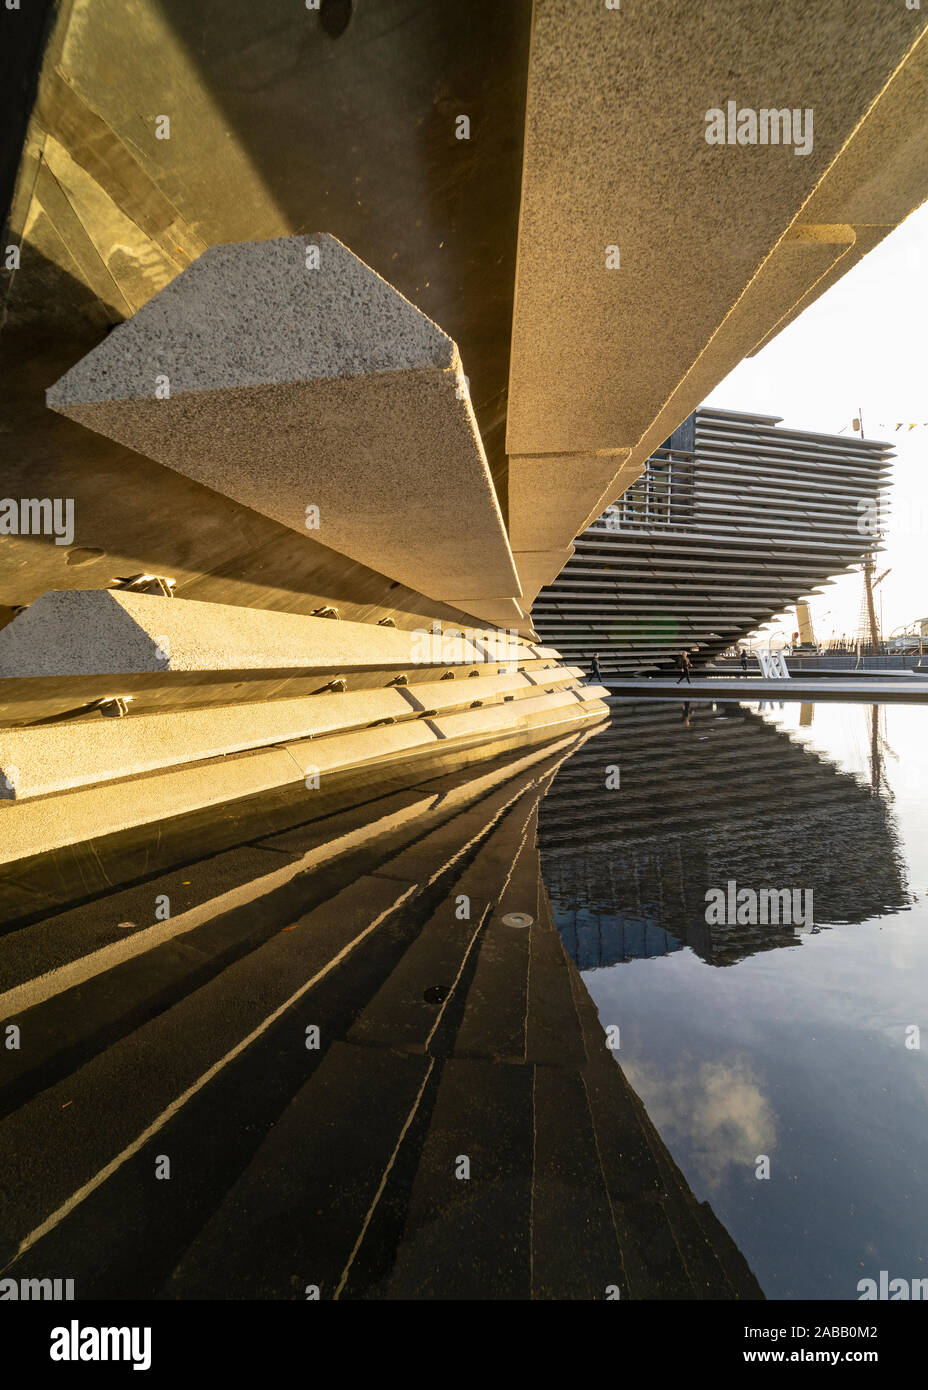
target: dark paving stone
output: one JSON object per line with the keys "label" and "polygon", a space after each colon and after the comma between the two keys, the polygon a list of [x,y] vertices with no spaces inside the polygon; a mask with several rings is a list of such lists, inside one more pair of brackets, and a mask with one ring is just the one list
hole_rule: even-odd
{"label": "dark paving stone", "polygon": [[[530,1228],[533,1146],[532,1067],[499,1065],[488,1061],[452,1059],[444,1063],[435,1106],[411,1196],[406,1222],[394,1269],[382,1296],[393,1299],[526,1299],[530,1297]],[[463,1157],[469,1161],[470,1178],[457,1177]]]}
{"label": "dark paving stone", "polygon": [[308,1084],[297,1094],[247,1168],[179,1264],[163,1293],[170,1298],[205,1297],[237,1298],[304,1299],[306,1285],[318,1285],[321,1298],[333,1298],[402,1133],[416,1105],[431,1063],[427,1059],[335,1042]]}
{"label": "dark paving stone", "polygon": [[[355,1023],[349,1034],[352,1041],[404,1050],[424,1051],[446,1005],[452,994],[467,955],[490,908],[490,902],[471,898],[469,920],[458,920],[455,915],[456,885],[453,892],[425,924],[402,960]],[[441,998],[429,993],[436,990],[441,993]]]}
{"label": "dark paving stone", "polygon": [[[383,879],[364,878],[272,939],[101,1053],[74,1073],[42,1092],[0,1122],[0,1169],[3,1175],[4,1233],[9,1240],[18,1240],[43,1221],[191,1087],[314,978],[360,941],[373,924],[394,910],[402,887]],[[291,1007],[295,1030],[299,1035],[306,1010]]]}
{"label": "dark paving stone", "polygon": [[611,1208],[605,1186],[584,1086],[578,1073],[536,1065],[534,1095],[535,1150],[532,1203],[533,1298],[550,1299],[605,1299],[608,1288],[622,1285],[623,1265]]}

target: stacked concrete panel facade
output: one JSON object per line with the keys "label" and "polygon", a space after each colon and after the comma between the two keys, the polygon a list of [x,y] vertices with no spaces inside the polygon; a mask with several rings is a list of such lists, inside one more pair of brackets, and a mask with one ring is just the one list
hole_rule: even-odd
{"label": "stacked concrete panel facade", "polygon": [[555,583],[541,593],[532,612],[539,631],[575,662],[587,663],[598,650],[604,674],[642,672],[672,666],[684,646],[700,666],[797,601],[811,595],[879,545],[878,532],[885,509],[892,454],[887,443],[781,428],[778,418],[701,407],[652,455],[641,478],[578,538],[574,555]]}

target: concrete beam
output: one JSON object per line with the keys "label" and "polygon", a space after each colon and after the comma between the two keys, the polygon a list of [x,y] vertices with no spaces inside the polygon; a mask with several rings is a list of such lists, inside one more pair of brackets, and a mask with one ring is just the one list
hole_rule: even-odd
{"label": "concrete beam", "polygon": [[628,455],[626,450],[595,455],[569,454],[514,456],[510,459],[508,504],[510,535],[514,552],[565,550],[582,527],[583,519]]}
{"label": "concrete beam", "polygon": [[842,223],[821,225],[793,225],[770,255],[639,441],[592,505],[583,522],[584,530],[639,477],[649,457],[733,368],[756,348],[757,336],[774,316],[778,322],[789,319],[796,305],[817,295],[817,285],[833,271],[839,279],[846,258],[854,252],[856,237],[853,227]]}
{"label": "concrete beam", "polygon": [[47,391],[48,406],[297,531],[437,600],[519,595],[518,579],[456,346],[447,335],[332,236],[321,234],[211,247]]}
{"label": "concrete beam", "polygon": [[883,91],[798,216],[797,226],[843,222],[852,225],[856,240],[846,256],[821,278],[753,349],[753,356],[908,216],[928,195],[928,125],[922,117],[928,92],[928,33],[924,34]]}
{"label": "concrete beam", "polygon": [[[651,7],[577,9],[571,0],[536,0],[530,68],[509,400],[510,534],[514,550],[563,547],[635,479],[647,458],[742,357],[758,348],[877,243],[872,224],[895,225],[928,194],[928,137],[921,116],[928,65],[927,15],[901,4],[891,15],[877,0],[823,0],[812,17],[804,0],[785,0],[765,16],[751,0],[710,7],[677,6],[672,16]],[[627,451],[589,492],[571,529],[556,509],[565,459]],[[789,113],[789,135],[776,118],[777,141],[760,139],[762,111]],[[726,135],[720,144],[706,139],[713,111],[723,115]]]}
{"label": "concrete beam", "polygon": [[521,605],[514,598],[496,597],[478,601],[467,599],[447,599],[448,603],[458,607],[469,616],[478,618],[482,621],[507,630],[515,628],[525,620],[525,614]]}
{"label": "concrete beam", "polygon": [[574,552],[574,546],[563,549],[536,551],[518,551],[514,553],[523,591],[523,603],[529,607],[541,589],[552,582],[564,567]]}
{"label": "concrete beam", "polygon": [[[675,6],[672,18],[660,9],[578,9],[573,0],[537,0],[533,27],[509,402],[508,450],[515,455],[634,447],[826,173],[925,29],[927,16],[900,5],[890,11],[876,0],[822,1],[811,20],[806,0],[783,0],[774,11],[759,12],[754,0],[730,0],[722,7]],[[706,142],[708,111],[727,112],[730,101],[739,109],[812,111],[811,141],[776,144]]]}
{"label": "concrete beam", "polygon": [[[459,665],[513,660],[513,642],[493,634],[460,633],[446,642],[426,629],[413,631],[232,606],[163,598],[115,590],[47,592],[0,631],[0,678],[127,674],[166,671],[238,671],[299,670],[340,673],[379,667],[406,672],[424,665]],[[531,660],[537,652],[532,645],[516,640],[515,656]]]}
{"label": "concrete beam", "polygon": [[[582,672],[575,666],[541,672],[545,680],[521,673],[482,676],[479,680],[428,681],[403,687],[385,687],[355,692],[154,714],[4,729],[0,733],[0,801],[23,799],[143,774],[187,763],[309,739],[322,757],[326,737],[419,719],[427,711],[467,711],[476,699],[488,708],[508,697],[521,709],[521,700],[536,698],[539,684],[546,688],[575,685]],[[507,702],[504,713],[514,718],[520,712]]]}
{"label": "concrete beam", "polygon": [[523,701],[518,716],[509,704],[447,716],[439,726],[434,720],[414,719],[383,728],[358,730],[319,740],[307,740],[251,751],[235,758],[219,758],[189,766],[177,766],[153,772],[144,777],[77,788],[29,800],[0,803],[0,864],[8,864],[130,828],[167,820],[182,813],[214,806],[286,787],[298,788],[311,770],[324,775],[368,764],[376,766],[395,757],[411,758],[418,752],[438,749],[461,751],[510,735],[527,740],[554,737],[571,728],[579,729],[607,717],[609,708],[599,698],[608,692],[586,685],[577,693],[561,691]]}

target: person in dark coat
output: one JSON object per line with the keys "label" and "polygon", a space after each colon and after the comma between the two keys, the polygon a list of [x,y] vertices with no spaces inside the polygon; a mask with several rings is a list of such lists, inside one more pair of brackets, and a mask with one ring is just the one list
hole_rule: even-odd
{"label": "person in dark coat", "polygon": [[599,662],[599,653],[595,652],[592,657],[591,668],[591,675],[593,680],[598,683],[602,683],[603,678]]}
{"label": "person in dark coat", "polygon": [[683,649],[679,655],[678,662],[680,669],[680,675],[676,683],[680,683],[685,679],[688,684],[691,684],[690,675],[691,663],[687,649]]}
{"label": "person in dark coat", "polygon": [[741,649],[740,657],[740,661],[742,672],[746,674],[748,667],[748,657],[745,649]]}

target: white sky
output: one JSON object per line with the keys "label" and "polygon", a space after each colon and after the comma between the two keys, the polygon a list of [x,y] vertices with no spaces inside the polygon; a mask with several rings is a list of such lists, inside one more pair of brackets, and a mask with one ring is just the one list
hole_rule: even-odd
{"label": "white sky", "polygon": [[[705,402],[718,407],[783,416],[783,426],[851,435],[851,420],[862,410],[865,437],[891,441],[897,453],[892,478],[890,520],[876,574],[891,566],[891,572],[874,591],[885,637],[896,627],[928,615],[928,429],[923,422],[928,421],[928,207],[926,203],[779,335],[758,356],[744,360],[712,393]],[[856,633],[862,590],[860,572],[853,572],[825,589],[811,604],[816,639],[827,640],[833,633]],[[783,627],[787,639],[796,626],[792,609],[785,619],[770,624],[771,631]],[[920,422],[916,429],[895,431],[896,422]]]}

